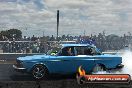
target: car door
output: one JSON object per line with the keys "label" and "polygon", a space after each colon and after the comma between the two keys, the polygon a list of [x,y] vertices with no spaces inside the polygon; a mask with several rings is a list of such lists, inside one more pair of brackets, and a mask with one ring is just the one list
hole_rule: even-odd
{"label": "car door", "polygon": [[56,64],[59,69],[60,72],[65,74],[66,72],[66,74],[69,73],[74,73],[74,68],[75,70],[74,65],[75,67],[75,63],[74,59],[76,59],[76,56],[57,56],[57,60],[60,62],[56,63]]}
{"label": "car door", "polygon": [[53,63],[52,64],[52,65],[55,71],[59,72],[60,73],[65,73],[63,74],[67,73],[65,74],[70,73],[76,73],[78,70],[79,66],[82,66],[83,69],[87,71],[85,72],[88,72],[92,69],[94,65],[94,61],[93,56],[88,55],[90,56],[86,55],[79,55],[77,56],[57,56],[55,59],[57,60]]}
{"label": "car door", "polygon": [[73,55],[68,56],[70,55],[67,56],[67,53],[66,55],[61,53],[63,52],[61,50],[60,53],[57,55],[53,57],[52,56],[50,61],[52,61],[49,63],[53,64],[51,66],[53,67],[50,67],[55,69],[52,69],[52,72],[57,73],[65,73],[63,74],[67,73],[65,74],[69,73],[73,73],[74,69],[73,66],[74,68],[74,60],[76,57],[74,54],[74,47],[71,47],[73,52]]}
{"label": "car door", "polygon": [[75,59],[74,60],[74,72],[75,70],[78,71],[78,69],[81,65],[82,67],[86,72],[90,72],[92,69],[94,65],[94,60],[93,56],[87,55],[77,55]]}
{"label": "car door", "polygon": [[86,46],[83,46],[79,47],[75,47],[76,56],[75,57],[77,58],[74,58],[74,69],[78,69],[79,66],[83,66],[82,67],[86,72],[90,72],[94,66],[95,64],[94,60],[94,56],[90,53],[88,49],[90,49],[90,48]]}

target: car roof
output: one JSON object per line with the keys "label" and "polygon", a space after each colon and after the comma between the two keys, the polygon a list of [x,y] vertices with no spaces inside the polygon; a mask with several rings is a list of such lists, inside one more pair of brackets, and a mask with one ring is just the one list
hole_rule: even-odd
{"label": "car roof", "polygon": [[86,44],[62,44],[61,43],[62,47],[66,47],[75,46],[91,46],[92,48],[92,45]]}

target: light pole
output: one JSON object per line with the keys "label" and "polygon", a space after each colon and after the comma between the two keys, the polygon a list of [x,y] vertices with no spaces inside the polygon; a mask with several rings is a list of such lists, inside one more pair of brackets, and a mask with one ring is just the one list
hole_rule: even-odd
{"label": "light pole", "polygon": [[57,10],[57,41],[60,41],[58,39],[58,35],[59,23],[59,10]]}

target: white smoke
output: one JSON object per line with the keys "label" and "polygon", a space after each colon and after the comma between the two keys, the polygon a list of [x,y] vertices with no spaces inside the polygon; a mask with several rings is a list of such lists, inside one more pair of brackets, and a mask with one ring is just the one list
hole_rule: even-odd
{"label": "white smoke", "polygon": [[122,56],[122,63],[124,66],[124,67],[121,72],[121,73],[126,74],[130,74],[132,77],[132,52],[130,51],[125,51],[124,54],[120,55]]}
{"label": "white smoke", "polygon": [[128,50],[126,50],[120,55],[122,58],[122,65],[123,63],[124,67],[120,69],[114,69],[106,71],[100,71],[96,73],[93,74],[128,74],[132,76],[132,51]]}

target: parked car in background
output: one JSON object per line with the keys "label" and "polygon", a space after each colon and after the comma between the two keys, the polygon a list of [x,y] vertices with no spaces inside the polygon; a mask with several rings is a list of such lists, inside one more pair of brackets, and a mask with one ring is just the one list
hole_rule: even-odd
{"label": "parked car in background", "polygon": [[87,73],[96,72],[100,71],[114,68],[123,67],[122,62],[122,57],[121,57],[117,55],[103,54],[94,46],[86,44],[61,44],[61,45],[48,51],[47,54],[41,55],[37,55],[22,57],[17,58],[16,61],[17,63],[14,65],[13,66],[14,69],[21,72],[26,72],[32,74],[34,78],[39,79],[40,79],[44,78],[48,76],[48,74],[56,73],[61,74],[69,74],[76,73],[78,69],[79,66],[82,66],[85,70]]}

